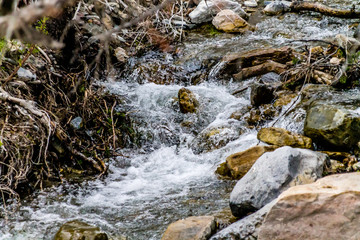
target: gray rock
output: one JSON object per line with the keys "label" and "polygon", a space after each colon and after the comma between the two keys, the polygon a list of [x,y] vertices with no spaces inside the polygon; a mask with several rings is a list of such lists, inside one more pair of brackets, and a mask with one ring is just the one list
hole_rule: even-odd
{"label": "gray rock", "polygon": [[210,240],[230,240],[234,239],[243,240],[251,240],[256,239],[258,235],[259,229],[266,215],[272,207],[276,202],[276,200],[269,203],[262,208],[256,212],[232,224],[219,232],[210,238]]}
{"label": "gray rock", "polygon": [[36,74],[34,74],[30,71],[21,67],[20,67],[17,72],[18,77],[21,78],[31,80],[36,80]]}
{"label": "gray rock", "polygon": [[356,109],[356,111],[352,110],[353,106],[349,105],[343,105],[319,101],[312,103],[308,110],[305,122],[304,131],[305,135],[313,139],[313,141],[320,145],[333,148],[335,147],[341,149],[350,149],[356,145],[360,140],[360,115]]}
{"label": "gray rock", "polygon": [[229,0],[202,0],[198,5],[189,15],[190,18],[192,23],[202,23],[211,21],[216,15],[216,14],[222,10],[229,9],[233,10],[235,13],[239,14],[240,17],[244,19],[248,19],[249,15],[242,9],[240,4],[237,2]]}
{"label": "gray rock", "polygon": [[263,10],[265,14],[270,15],[276,15],[281,14],[290,10],[290,8],[291,2],[287,1],[275,1],[270,3],[269,3]]}
{"label": "gray rock", "polygon": [[70,123],[71,127],[76,130],[80,129],[81,127],[82,122],[82,118],[81,117],[77,117],[73,119],[72,119]]}
{"label": "gray rock", "polygon": [[326,161],[329,161],[327,155],[309,150],[293,148],[287,146],[278,149],[273,152],[263,154],[255,163],[243,178],[238,181],[230,196],[230,207],[234,216],[241,217],[251,212],[261,208],[276,198],[283,191],[292,186],[314,182],[314,181],[322,176],[323,168]]}

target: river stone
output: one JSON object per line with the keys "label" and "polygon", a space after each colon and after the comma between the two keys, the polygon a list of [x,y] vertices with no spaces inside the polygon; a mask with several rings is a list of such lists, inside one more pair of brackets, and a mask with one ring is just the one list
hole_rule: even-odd
{"label": "river stone", "polygon": [[264,8],[263,12],[267,15],[276,15],[281,14],[290,10],[291,2],[289,1],[275,1],[270,3]]}
{"label": "river stone", "polygon": [[190,147],[196,155],[203,152],[209,152],[218,149],[227,145],[231,141],[238,139],[241,134],[245,130],[236,128],[231,128],[231,126],[223,126],[219,127],[214,127],[206,128],[195,137],[191,143]]}
{"label": "river stone", "polygon": [[202,0],[198,5],[189,15],[190,18],[192,23],[203,23],[211,21],[216,14],[222,10],[229,9],[233,10],[236,13],[242,18],[244,19],[248,19],[248,14],[242,9],[240,4],[237,2],[230,0]]}
{"label": "river stone", "polygon": [[282,192],[291,186],[309,183],[314,181],[322,176],[323,168],[328,159],[327,155],[306,149],[293,148],[286,146],[278,149],[273,152],[269,152],[262,155],[254,164],[244,177],[239,180],[233,190],[230,196],[230,207],[234,216],[241,217],[251,212],[261,208],[276,198]]}
{"label": "river stone", "polygon": [[195,95],[189,90],[185,88],[181,88],[178,93],[179,102],[180,110],[183,113],[192,113],[196,112],[197,108],[199,104],[197,100]]}
{"label": "river stone", "polygon": [[194,216],[181,220],[180,220],[170,224],[161,239],[162,240],[205,240],[209,238],[214,231],[216,227],[215,217],[211,216]]}
{"label": "river stone", "polygon": [[233,33],[237,32],[239,33],[243,33],[249,30],[249,24],[242,18],[236,13],[234,11],[227,9],[221,11],[213,18],[212,23],[215,27],[217,29],[226,32]]}
{"label": "river stone", "polygon": [[250,99],[253,106],[259,106],[262,104],[266,104],[272,102],[272,101],[275,97],[274,92],[274,88],[271,87],[271,86],[264,84],[255,84],[255,85],[251,87]]}
{"label": "river stone", "polygon": [[313,141],[322,146],[348,150],[355,146],[360,140],[360,115],[357,113],[348,109],[344,106],[340,105],[321,103],[323,102],[318,102],[311,105],[307,112],[304,129],[305,135],[313,139]]}
{"label": "river stone", "polygon": [[74,220],[63,224],[56,234],[54,238],[54,240],[108,240],[108,238],[107,234],[101,231],[99,227],[93,226],[86,223],[80,221]]}
{"label": "river stone", "polygon": [[270,152],[275,150],[278,146],[255,146],[244,151],[230,155],[226,160],[225,164],[221,164],[216,171],[216,173],[230,177],[233,179],[239,179],[243,177],[249,170],[259,157],[266,152]]}
{"label": "river stone", "polygon": [[243,240],[252,240],[257,239],[259,229],[266,215],[275,203],[276,203],[276,199],[272,201],[254,213],[232,224],[224,229],[220,231],[210,238],[210,240],[228,240],[232,239]]}
{"label": "river stone", "polygon": [[346,174],[331,175],[321,179],[314,183],[300,186],[293,187],[282,193],[266,217],[263,224],[260,228],[259,239],[319,239],[360,239],[360,233],[359,229],[360,219],[360,173],[348,173]]}
{"label": "river stone", "polygon": [[312,141],[309,137],[303,136],[299,134],[293,133],[285,129],[272,127],[268,127],[270,128],[263,128],[258,132],[257,137],[259,140],[269,144],[280,146],[288,146],[300,148],[304,148],[311,149],[312,147]]}
{"label": "river stone", "polygon": [[125,62],[126,62],[129,57],[124,49],[120,47],[117,47],[114,51],[116,59],[120,62],[124,63]]}
{"label": "river stone", "polygon": [[254,1],[244,1],[244,5],[247,7],[252,8],[256,8],[258,6],[257,2],[253,0]]}

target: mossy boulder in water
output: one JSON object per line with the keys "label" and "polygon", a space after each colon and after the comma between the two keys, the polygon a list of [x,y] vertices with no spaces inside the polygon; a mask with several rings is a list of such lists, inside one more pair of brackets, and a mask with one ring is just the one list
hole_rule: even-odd
{"label": "mossy boulder in water", "polygon": [[177,221],[169,225],[163,236],[160,240],[204,240],[208,239],[215,230],[216,226],[215,218],[212,216],[192,216],[194,217],[189,217],[185,219]]}
{"label": "mossy boulder in water", "polygon": [[257,137],[259,140],[269,144],[280,146],[289,146],[299,148],[304,148],[311,149],[312,147],[312,141],[309,137],[303,136],[299,134],[293,133],[287,130],[280,128],[270,127],[268,128],[262,128],[258,133]]}
{"label": "mossy boulder in water", "polygon": [[234,179],[239,179],[243,177],[249,170],[259,157],[266,152],[270,152],[275,150],[278,146],[255,146],[241,152],[233,154],[226,158],[226,162],[220,165],[216,171],[220,175]]}
{"label": "mossy boulder in water", "polygon": [[312,138],[317,144],[325,147],[343,149],[352,149],[360,140],[360,115],[342,105],[332,105],[321,102],[316,102],[311,105],[307,112],[304,129],[305,135]]}
{"label": "mossy boulder in water", "polygon": [[99,227],[93,226],[83,222],[74,220],[76,221],[71,221],[64,224],[55,235],[54,240],[107,240],[109,239],[106,233],[102,232]]}
{"label": "mossy boulder in water", "polygon": [[189,90],[185,88],[181,88],[178,93],[179,102],[180,110],[183,113],[192,113],[196,112],[197,108],[199,104],[197,100],[195,95]]}

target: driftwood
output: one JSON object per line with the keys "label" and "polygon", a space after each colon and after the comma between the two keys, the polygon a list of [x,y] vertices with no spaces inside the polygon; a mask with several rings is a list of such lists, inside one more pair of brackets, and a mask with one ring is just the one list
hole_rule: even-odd
{"label": "driftwood", "polygon": [[224,72],[231,74],[236,73],[242,70],[242,69],[254,66],[265,63],[269,60],[275,61],[279,63],[285,64],[287,62],[292,60],[294,56],[292,48],[288,47],[284,47],[280,48],[258,49],[242,53],[236,53],[227,55],[221,60],[227,63],[225,69],[224,67]]}
{"label": "driftwood", "polygon": [[355,10],[354,5],[351,10],[342,10],[329,7],[325,5],[319,3],[296,1],[291,4],[290,9],[291,13],[292,12],[311,11],[320,13],[327,16],[330,16],[342,18],[360,18],[360,12],[356,11]]}
{"label": "driftwood", "polygon": [[242,69],[239,73],[233,75],[233,78],[238,81],[244,79],[248,78],[265,74],[270,72],[274,72],[278,74],[280,74],[286,71],[286,65],[270,60],[265,61],[267,62],[258,65]]}

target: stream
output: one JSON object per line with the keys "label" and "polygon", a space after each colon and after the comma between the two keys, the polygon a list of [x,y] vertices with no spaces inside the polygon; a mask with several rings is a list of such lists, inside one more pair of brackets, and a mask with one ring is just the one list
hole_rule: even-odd
{"label": "stream", "polygon": [[[228,203],[230,193],[236,181],[219,180],[214,172],[219,164],[225,161],[227,156],[258,144],[256,136],[258,130],[246,128],[243,119],[237,120],[229,118],[234,111],[247,111],[250,102],[248,90],[236,96],[231,95],[236,90],[252,84],[257,79],[253,78],[242,82],[234,82],[230,79],[222,79],[218,72],[221,57],[228,53],[239,52],[264,47],[276,47],[290,45],[297,47],[305,44],[300,42],[289,42],[294,39],[330,39],[339,34],[352,35],[355,30],[348,27],[356,20],[345,20],[321,16],[317,14],[288,14],[278,17],[263,16],[251,20],[257,22],[257,31],[241,35],[221,34],[211,35],[196,31],[189,33],[185,41],[177,46],[177,55],[152,51],[139,58],[131,58],[126,72],[104,82],[98,82],[111,93],[120,95],[125,101],[117,109],[129,111],[141,138],[141,147],[117,150],[124,156],[114,158],[110,163],[108,175],[103,179],[75,184],[65,183],[60,186],[37,192],[22,202],[20,208],[6,220],[0,220],[0,240],[52,239],[61,225],[69,220],[80,220],[99,227],[114,237],[126,236],[131,240],[159,240],[169,223],[189,216],[208,215],[222,216],[230,214]],[[184,85],[197,96],[200,104],[198,112],[194,114],[181,114],[176,99],[178,92]],[[281,119],[275,125],[298,133],[302,132],[305,110],[300,108]],[[212,140],[219,148],[209,152],[203,151],[197,152],[203,143],[199,136],[203,131],[218,129],[220,133]],[[332,0],[323,3],[347,6],[356,1],[340,1]],[[354,89],[349,96],[354,96],[360,93]],[[169,84],[156,84],[157,79]],[[272,124],[270,120],[265,126]]]}

